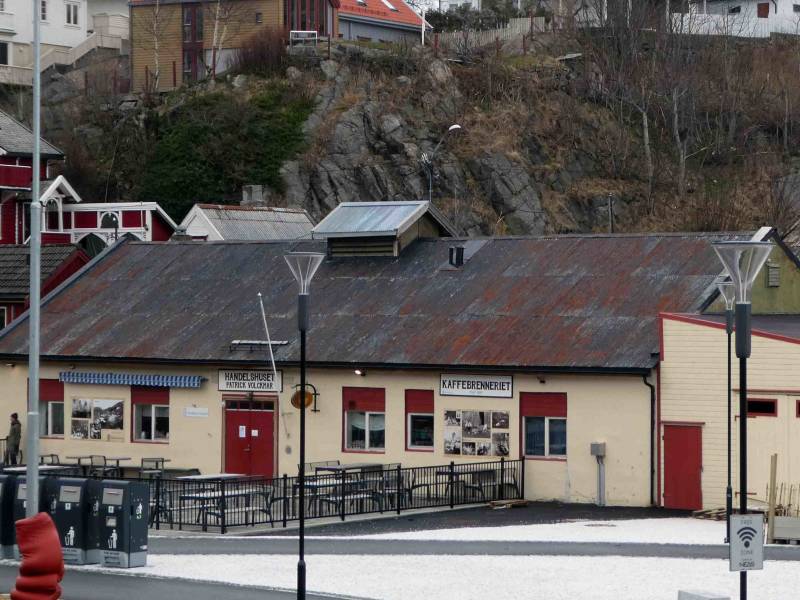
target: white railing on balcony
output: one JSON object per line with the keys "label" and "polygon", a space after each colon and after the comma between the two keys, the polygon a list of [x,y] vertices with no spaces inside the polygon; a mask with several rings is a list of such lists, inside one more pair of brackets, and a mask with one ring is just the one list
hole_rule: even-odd
{"label": "white railing on balcony", "polygon": [[33,78],[32,69],[29,68],[5,65],[0,65],[0,84],[14,85],[19,86],[32,86]]}
{"label": "white railing on balcony", "polygon": [[68,50],[62,49],[57,49],[51,50],[43,55],[41,59],[41,70],[43,71],[54,65],[72,65],[89,52],[95,49],[100,48],[121,50],[123,41],[121,37],[106,35],[98,32],[94,32],[78,45]]}
{"label": "white railing on balcony", "polygon": [[681,34],[742,37],[751,38],[767,38],[774,34],[800,35],[800,19],[777,16],[772,16],[766,19],[745,15],[730,15],[690,13],[686,14],[672,13],[672,20],[673,33]]}

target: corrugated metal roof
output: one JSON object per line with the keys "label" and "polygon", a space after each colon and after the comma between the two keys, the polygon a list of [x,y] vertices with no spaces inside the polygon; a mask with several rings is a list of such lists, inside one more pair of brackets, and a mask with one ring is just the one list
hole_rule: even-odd
{"label": "corrugated metal roof", "polygon": [[[0,297],[11,298],[26,298],[29,292],[29,284],[30,272],[28,255],[30,251],[29,246],[23,245],[0,245]],[[46,281],[66,259],[78,250],[76,246],[64,244],[65,245],[46,245],[41,247],[41,278],[42,282]]]}
{"label": "corrugated metal roof", "polygon": [[[33,155],[33,134],[31,130],[0,109],[0,146],[7,154],[18,155]],[[45,140],[41,139],[40,151],[42,155],[56,158],[63,157],[63,152]]]}
{"label": "corrugated metal roof", "polygon": [[[453,239],[417,240],[398,257],[331,258],[323,263],[311,286],[311,326],[308,351],[309,361],[328,364],[505,368],[640,371],[652,367],[659,348],[657,320],[660,312],[698,312],[712,292],[721,268],[709,242],[720,239],[748,239],[747,235],[673,235],[577,236],[490,239],[458,270],[443,270]],[[296,324],[296,284],[282,256],[290,250],[324,250],[324,243],[191,243],[152,244],[129,242],[120,244],[59,294],[50,297],[42,310],[42,355],[56,357],[217,362],[266,360],[266,352],[230,349],[232,339],[264,339],[256,293],[263,293],[272,339],[289,340],[288,345],[275,348],[276,361],[297,361],[299,351]],[[0,355],[25,354],[27,347],[27,327],[13,325],[0,339]]]}
{"label": "corrugated metal roof", "polygon": [[314,224],[307,212],[301,209],[290,209],[266,207],[249,207],[202,204],[198,206],[224,239],[229,241],[294,240],[309,237]]}
{"label": "corrugated metal roof", "polygon": [[390,201],[385,202],[342,202],[313,229],[313,236],[316,240],[331,237],[388,236],[397,236],[401,234],[424,215],[428,214],[445,230],[451,235],[455,234],[453,228],[435,208],[427,201]]}

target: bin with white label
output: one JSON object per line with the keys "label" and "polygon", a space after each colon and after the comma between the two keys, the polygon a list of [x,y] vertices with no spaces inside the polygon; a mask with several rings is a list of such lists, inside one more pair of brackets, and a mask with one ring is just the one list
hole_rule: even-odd
{"label": "bin with white label", "polygon": [[[13,518],[15,522],[26,518],[27,500],[27,488],[26,477],[17,477],[16,485],[13,498]],[[47,480],[47,477],[39,476],[39,511],[46,511],[49,504]],[[19,550],[15,539],[13,549],[13,556],[16,560],[20,558]]]}
{"label": "bin with white label", "polygon": [[16,536],[14,514],[14,500],[16,492],[17,476],[10,474],[0,474],[0,554],[2,558],[14,558],[14,547],[16,543]]}
{"label": "bin with white label", "polygon": [[64,562],[72,564],[87,564],[87,535],[90,506],[87,497],[87,488],[89,483],[86,479],[59,477],[50,478],[46,483],[45,497],[49,500],[46,509],[54,521],[61,543]]}
{"label": "bin with white label", "polygon": [[99,539],[100,561],[103,566],[128,568],[132,567],[145,566],[148,542],[149,485],[143,482],[103,480],[99,499],[98,514],[94,517]]}

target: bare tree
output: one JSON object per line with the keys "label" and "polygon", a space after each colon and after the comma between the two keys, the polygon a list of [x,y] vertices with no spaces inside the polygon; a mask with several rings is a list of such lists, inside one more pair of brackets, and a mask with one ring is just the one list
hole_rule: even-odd
{"label": "bare tree", "polygon": [[153,71],[146,82],[146,89],[148,93],[157,92],[159,89],[161,73],[161,48],[163,38],[175,13],[174,7],[165,7],[162,0],[154,0],[151,4],[137,4],[133,11],[134,26],[141,30],[142,34],[139,38],[141,45],[141,49],[152,56]]}
{"label": "bare tree", "polygon": [[213,23],[213,29],[211,45],[212,55],[210,64],[208,68],[212,77],[216,76],[222,51],[228,41],[240,31],[246,9],[253,8],[248,3],[237,0],[217,0],[207,5],[206,9]]}

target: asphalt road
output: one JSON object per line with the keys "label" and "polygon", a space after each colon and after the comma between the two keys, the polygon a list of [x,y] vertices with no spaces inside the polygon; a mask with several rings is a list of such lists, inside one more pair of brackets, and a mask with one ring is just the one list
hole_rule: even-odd
{"label": "asphalt road", "polygon": [[[728,558],[728,549],[726,545],[697,545],[585,542],[539,542],[443,541],[337,539],[306,539],[306,551],[307,555],[351,555],[355,554],[382,555],[512,555],[613,556],[699,558]],[[150,554],[295,554],[297,550],[297,539],[259,538],[150,538]],[[800,561],[800,546],[773,546],[765,548],[765,558],[772,560],[787,560]]]}
{"label": "asphalt road", "polygon": [[[297,598],[295,591],[277,591],[266,588],[233,586],[227,584],[209,583],[126,575],[118,575],[68,570],[62,583],[64,600],[140,600],[147,598],[158,600],[286,600]],[[8,593],[13,586],[17,573],[16,567],[0,565],[0,592]],[[309,600],[318,600],[329,599],[334,597],[308,594]]]}

